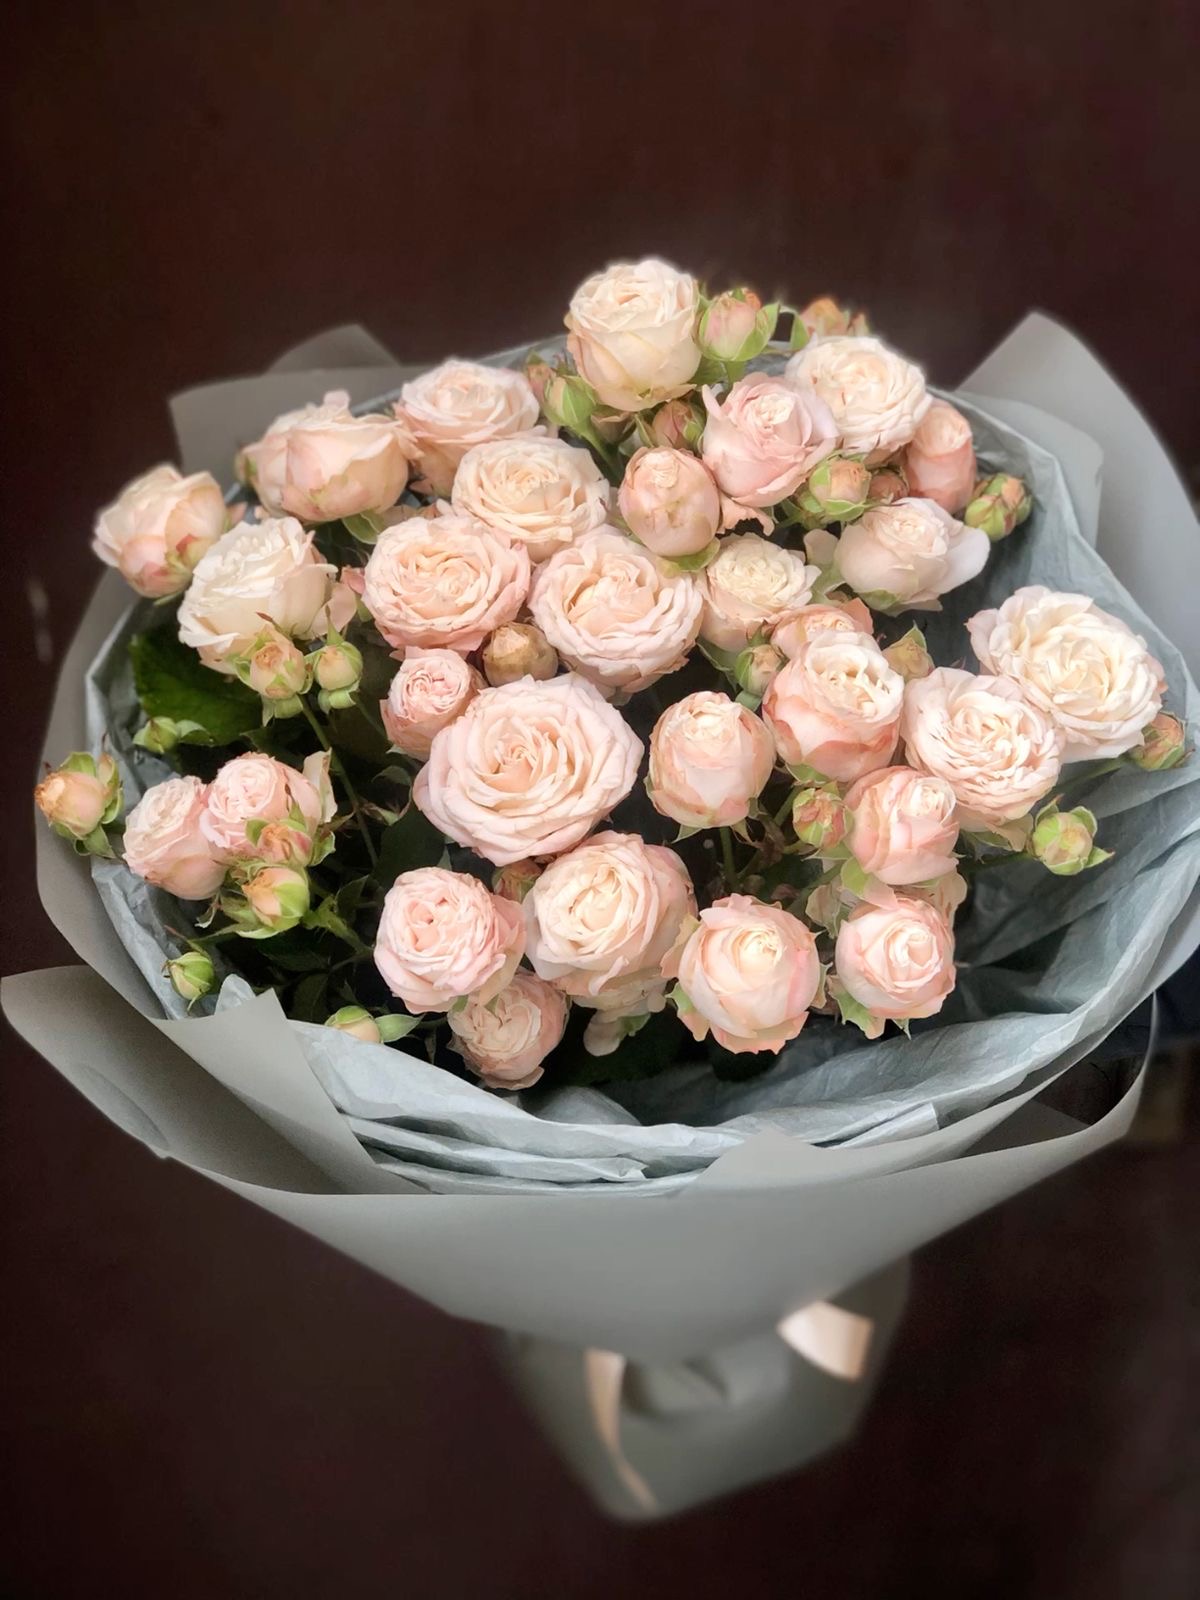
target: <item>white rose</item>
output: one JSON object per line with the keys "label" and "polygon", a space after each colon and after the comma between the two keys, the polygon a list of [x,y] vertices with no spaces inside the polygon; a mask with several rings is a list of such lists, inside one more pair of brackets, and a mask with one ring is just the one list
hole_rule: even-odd
{"label": "white rose", "polygon": [[542,562],[606,521],[611,489],[588,451],[554,438],[504,438],[472,447],[458,465],[451,494],[453,508],[507,534],[513,541],[524,545],[533,561]]}
{"label": "white rose", "polygon": [[701,637],[723,650],[740,651],[758,629],[769,629],[809,603],[820,568],[806,564],[802,553],[773,543],[755,533],[722,538],[716,558],[703,570],[701,581],[704,604]]}
{"label": "white rose", "polygon": [[648,259],[636,264],[618,263],[586,280],[574,293],[565,322],[569,332],[568,347],[582,377],[595,390],[602,403],[622,412],[641,410],[685,393],[700,361],[700,349],[694,337],[700,292],[694,279],[659,260]]}
{"label": "white rose", "polygon": [[843,451],[866,455],[870,465],[910,442],[932,401],[921,370],[871,336],[835,336],[812,342],[788,361],[786,378],[798,386],[810,386],[831,410],[840,434]]}
{"label": "white rose", "polygon": [[224,532],[230,520],[219,485],[206,471],[184,477],[171,465],[161,465],[127,485],[115,501],[97,515],[92,549],[103,562],[119,569],[126,581],[141,595],[156,598],[173,595],[187,586],[195,566]]}
{"label": "white rose", "polygon": [[487,441],[524,434],[537,425],[539,412],[538,400],[524,373],[453,359],[403,385],[396,412],[412,434],[423,481],[434,494],[450,494],[457,467],[470,448]]}
{"label": "white rose", "polygon": [[870,510],[844,528],[837,544],[835,559],[838,573],[858,594],[879,596],[878,605],[884,608],[890,595],[905,609],[938,609],[937,598],[978,575],[986,564],[992,545],[984,531],[963,524],[930,499],[904,498]]}

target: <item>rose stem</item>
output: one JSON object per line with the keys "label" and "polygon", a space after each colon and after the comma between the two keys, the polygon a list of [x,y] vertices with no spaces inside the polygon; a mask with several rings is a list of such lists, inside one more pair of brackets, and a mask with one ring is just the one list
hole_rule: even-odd
{"label": "rose stem", "polygon": [[323,748],[329,753],[332,768],[338,775],[350,800],[352,812],[365,843],[372,866],[378,863],[378,856],[366,822],[360,810],[361,802],[355,789],[338,754],[333,748],[319,721],[305,700],[301,697],[299,701],[302,712]]}

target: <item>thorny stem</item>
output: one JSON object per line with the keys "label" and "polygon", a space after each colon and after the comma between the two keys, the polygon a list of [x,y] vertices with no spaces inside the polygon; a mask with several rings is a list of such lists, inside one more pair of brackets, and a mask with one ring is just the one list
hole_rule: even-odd
{"label": "thorny stem", "polygon": [[329,753],[331,766],[338,775],[347,793],[355,820],[364,840],[372,866],[378,863],[378,855],[368,827],[361,810],[361,801],[338,754],[333,748],[322,725],[302,696],[299,701],[302,712],[323,748]]}

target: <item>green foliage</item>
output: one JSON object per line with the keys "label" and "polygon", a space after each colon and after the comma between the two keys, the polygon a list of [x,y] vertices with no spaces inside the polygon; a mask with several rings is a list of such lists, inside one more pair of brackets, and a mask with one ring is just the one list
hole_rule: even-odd
{"label": "green foliage", "polygon": [[442,834],[411,801],[400,818],[385,830],[380,843],[379,858],[374,877],[387,889],[401,873],[423,867],[436,866],[447,848]]}
{"label": "green foliage", "polygon": [[139,701],[147,718],[169,718],[177,722],[199,725],[215,745],[228,745],[262,724],[261,699],[235,679],[204,666],[196,652],[179,641],[171,627],[163,627],[138,635],[131,641],[129,651]]}

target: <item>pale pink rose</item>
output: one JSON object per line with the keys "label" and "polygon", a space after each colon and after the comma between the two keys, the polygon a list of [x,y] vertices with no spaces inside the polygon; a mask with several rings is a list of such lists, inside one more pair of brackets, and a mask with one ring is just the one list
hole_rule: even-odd
{"label": "pale pink rose", "polygon": [[810,343],[790,359],[786,369],[786,380],[800,388],[813,390],[831,410],[843,451],[865,457],[868,465],[875,465],[911,440],[931,404],[922,372],[873,336],[827,336]]}
{"label": "pale pink rose", "polygon": [[873,635],[873,622],[870,610],[861,600],[855,598],[840,604],[825,602],[809,604],[786,616],[771,630],[771,643],[789,659],[818,632],[830,630]]}
{"label": "pale pink rose", "polygon": [[505,533],[465,516],[450,512],[431,518],[415,518],[383,530],[364,568],[363,599],[383,637],[394,647],[451,648],[468,653],[478,648],[494,628],[515,618],[526,598],[532,573],[526,547],[514,544]]}
{"label": "pale pink rose", "polygon": [[524,952],[525,928],[519,906],[490,892],[476,877],[430,866],[402,873],[385,896],[374,952],[375,963],[390,990],[411,1012],[446,1011],[466,995],[486,1005],[510,982]]}
{"label": "pale pink rose", "polygon": [[538,424],[539,402],[526,376],[515,370],[452,359],[404,385],[396,411],[413,438],[424,486],[434,494],[450,494],[458,465],[471,448],[489,441],[528,434]]}
{"label": "pale pink rose", "polygon": [[801,1031],[820,986],[821,972],[814,936],[803,922],[782,909],[736,893],[700,912],[699,925],[667,958],[663,970],[676,979],[683,994],[678,1000],[680,1018],[698,1041],[711,1032],[720,1045],[735,1053],[778,1051]]}
{"label": "pale pink rose", "polygon": [[675,942],[685,918],[695,914],[695,901],[686,867],[673,849],[645,844],[638,835],[601,832],[552,862],[534,883],[523,901],[529,961],[539,975],[585,1006],[631,1014],[660,1008],[665,983],[660,963]]}
{"label": "pale pink rose", "polygon": [[628,461],[619,493],[620,513],[633,534],[655,555],[673,560],[697,554],[713,541],[722,524],[721,497],[714,480],[702,462],[689,452],[669,448],[639,449]]}
{"label": "pale pink rose", "polygon": [[111,758],[100,758],[108,763],[104,770],[90,772],[64,767],[49,773],[36,787],[34,792],[35,802],[50,824],[81,840],[85,839],[99,827],[112,802],[114,793]]}
{"label": "pale pink rose", "polygon": [[[332,818],[331,797],[327,784],[328,754],[309,757],[302,772],[263,753],[247,753],[224,763],[209,786],[199,826],[215,855],[230,861],[235,859],[304,862],[310,859],[320,824]],[[250,837],[246,828],[252,821],[267,824],[255,840]]]}
{"label": "pale pink rose", "polygon": [[386,731],[393,747],[404,754],[423,760],[428,757],[434,736],[458,717],[484,685],[482,678],[457,651],[446,649],[423,650],[414,649],[407,651],[390,685],[387,699],[379,704]]}
{"label": "pale pink rose", "polygon": [[845,526],[837,543],[835,562],[840,577],[861,595],[877,596],[879,609],[939,609],[938,597],[977,576],[986,564],[992,545],[984,532],[959,522],[932,500],[908,497],[866,511],[860,519]]}
{"label": "pale pink rose", "polygon": [[917,896],[896,896],[887,908],[862,903],[841,925],[836,939],[835,964],[837,977],[847,993],[877,1019],[907,1020],[935,1015],[955,986],[954,939],[949,923],[931,903]]}
{"label": "pale pink rose", "polygon": [[668,569],[631,539],[613,529],[601,529],[587,535],[536,569],[529,597],[529,612],[563,662],[606,691],[634,693],[683,665],[699,631],[702,605],[701,591],[693,576]]}
{"label": "pale pink rose", "polygon": [[927,776],[903,766],[893,766],[868,774],[850,787],[844,801],[852,819],[847,842],[854,858],[867,874],[890,886],[919,885],[957,869],[954,851],[959,832],[954,791],[945,780]]}
{"label": "pale pink rose", "polygon": [[126,865],[138,876],[185,900],[207,899],[219,888],[225,876],[225,865],[204,834],[202,827],[207,787],[194,776],[172,778],[150,788],[128,815],[123,843]]}
{"label": "pale pink rose", "polygon": [[875,641],[867,634],[825,631],[815,634],[780,671],[763,697],[762,714],[774,737],[780,758],[790,766],[806,765],[838,783],[850,783],[888,764],[896,747],[905,681],[889,666]]}
{"label": "pale pink rose", "polygon": [[104,563],[117,568],[138,594],[157,599],[177,593],[188,585],[196,565],[229,526],[230,517],[217,481],[205,471],[184,477],[172,466],[163,464],[128,484],[114,502],[97,514],[92,550]]}
{"label": "pale pink rose", "polygon": [[205,664],[231,676],[237,671],[233,658],[244,653],[269,623],[291,639],[307,639],[323,635],[330,627],[345,628],[355,613],[354,595],[340,579],[336,568],[323,560],[313,541],[313,534],[292,517],[240,524],[224,535],[200,561],[178,611],[179,639],[197,650]]}
{"label": "pale pink rose", "polygon": [[657,722],[651,735],[647,792],[657,811],[687,827],[700,828],[732,825],[743,820],[770,777],[775,765],[775,745],[764,723],[749,708],[718,692],[698,691],[668,707]]}
{"label": "pale pink rose", "polygon": [[508,535],[513,542],[525,546],[532,561],[541,562],[607,521],[611,490],[589,452],[555,438],[500,438],[471,448],[459,463],[450,497],[454,509]]}
{"label": "pale pink rose", "polygon": [[456,721],[435,736],[429,760],[416,779],[413,799],[441,832],[500,866],[531,856],[556,855],[576,844],[629,793],[636,777],[643,747],[629,726],[588,681],[572,673],[542,682],[529,679],[481,692]]}
{"label": "pale pink rose", "polygon": [[700,631],[703,638],[723,651],[740,652],[756,632],[768,630],[809,603],[820,569],[807,564],[801,552],[785,548],[753,533],[722,538],[717,556],[699,575],[704,604]]}
{"label": "pale pink rose", "polygon": [[399,499],[407,483],[414,444],[405,425],[394,417],[377,414],[352,415],[346,391],[330,391],[321,403],[277,417],[259,441],[244,448],[240,460],[242,471],[264,505],[275,515],[289,514],[312,524],[346,517],[389,510]]}
{"label": "pale pink rose", "polygon": [[1116,757],[1142,744],[1144,731],[1160,710],[1164,687],[1162,670],[1140,636],[1085,595],[1054,592],[1036,584],[1019,589],[998,608],[978,612],[967,624],[974,652],[986,670],[1017,680],[1026,699],[1044,711],[1065,734],[1064,762]]}
{"label": "pale pink rose", "polygon": [[904,453],[904,469],[911,496],[933,500],[948,512],[956,514],[962,511],[971,499],[976,479],[976,461],[970,424],[965,417],[946,401],[934,399]]}
{"label": "pale pink rose", "polygon": [[959,826],[972,831],[986,831],[1024,816],[1059,781],[1065,738],[1049,716],[1025,698],[1020,685],[1010,677],[978,675],[954,668],[937,668],[926,677],[909,681],[905,689],[901,729],[908,765],[951,784],[959,804]]}
{"label": "pale pink rose", "polygon": [[513,1091],[530,1087],[543,1075],[543,1061],[560,1043],[566,1024],[568,1002],[559,990],[528,972],[520,971],[489,1005],[475,999],[448,1017],[455,1048],[489,1088]]}
{"label": "pale pink rose", "polygon": [[816,393],[768,376],[756,375],[739,379],[720,402],[708,386],[702,392],[708,418],[701,445],[702,457],[722,492],[739,508],[765,508],[775,506],[794,492],[814,466],[837,446],[837,430],[828,406]]}
{"label": "pale pink rose", "polygon": [[639,411],[685,393],[700,361],[700,350],[694,335],[700,295],[696,281],[659,260],[648,259],[638,263],[618,263],[586,280],[574,293],[565,323],[569,331],[568,348],[579,372],[603,404],[622,412]]}

